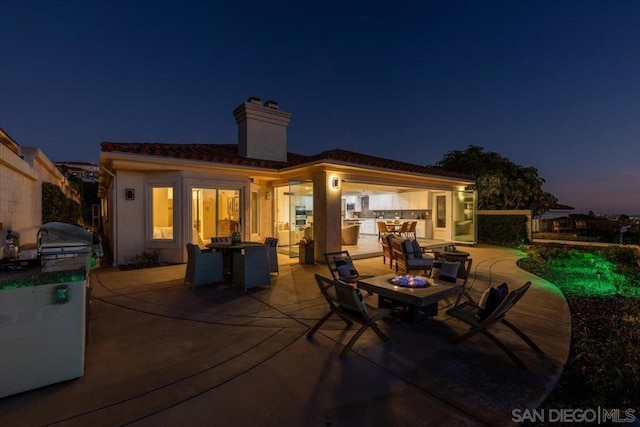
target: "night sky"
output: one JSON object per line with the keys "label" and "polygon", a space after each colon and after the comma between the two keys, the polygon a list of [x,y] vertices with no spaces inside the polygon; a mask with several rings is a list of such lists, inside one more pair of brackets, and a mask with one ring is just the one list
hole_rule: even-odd
{"label": "night sky", "polygon": [[293,114],[289,130],[289,151],[306,154],[337,148],[418,164],[436,164],[446,152],[473,144],[500,153],[517,164],[536,167],[546,182],[544,189],[580,212],[640,214],[640,1],[510,1],[332,2],[175,1],[143,0],[101,1],[0,1],[0,126],[21,145],[41,148],[52,161],[98,161],[101,141],[237,143],[237,127],[231,111],[250,96],[278,101],[282,110]]}

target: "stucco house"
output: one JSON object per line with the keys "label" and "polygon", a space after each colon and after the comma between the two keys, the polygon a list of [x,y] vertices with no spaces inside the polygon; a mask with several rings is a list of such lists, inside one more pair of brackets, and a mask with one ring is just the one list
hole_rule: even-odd
{"label": "stucco house", "polygon": [[428,240],[472,244],[476,242],[476,193],[465,189],[474,182],[466,176],[442,170],[336,149],[309,156],[292,153],[287,151],[287,130],[292,114],[280,110],[274,101],[261,102],[259,98],[250,98],[232,111],[238,126],[238,144],[186,144],[102,142],[100,158],[99,195],[103,201],[103,231],[112,248],[115,264],[126,264],[128,257],[150,251],[157,251],[164,262],[186,262],[186,243],[207,244],[213,236],[227,236],[237,229],[245,240],[261,240],[268,236],[278,237],[280,251],[296,257],[298,253],[298,243],[302,237],[313,237],[316,261],[323,261],[323,253],[342,249],[342,229],[350,224],[358,223],[361,238],[377,242],[377,221],[397,218],[417,220],[418,224],[417,237]]}

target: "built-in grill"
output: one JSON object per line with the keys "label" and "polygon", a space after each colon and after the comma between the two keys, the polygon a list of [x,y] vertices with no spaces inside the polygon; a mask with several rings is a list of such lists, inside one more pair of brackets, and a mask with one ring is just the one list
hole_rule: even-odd
{"label": "built-in grill", "polygon": [[38,235],[38,253],[42,262],[56,259],[77,257],[81,255],[85,255],[99,257],[103,256],[101,241],[98,235],[75,225],[58,222],[51,222],[43,225],[39,230]]}

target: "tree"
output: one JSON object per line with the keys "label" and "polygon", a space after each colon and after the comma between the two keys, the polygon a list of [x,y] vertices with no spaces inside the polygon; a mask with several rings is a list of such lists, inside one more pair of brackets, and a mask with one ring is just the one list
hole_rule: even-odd
{"label": "tree", "polygon": [[539,176],[536,168],[517,165],[496,152],[485,152],[483,147],[470,145],[464,151],[454,150],[446,153],[443,159],[435,165],[439,168],[468,175],[477,181],[474,189],[478,191],[478,209],[531,209],[533,215],[538,216],[547,211],[557,203],[557,198],[542,189],[545,180]]}

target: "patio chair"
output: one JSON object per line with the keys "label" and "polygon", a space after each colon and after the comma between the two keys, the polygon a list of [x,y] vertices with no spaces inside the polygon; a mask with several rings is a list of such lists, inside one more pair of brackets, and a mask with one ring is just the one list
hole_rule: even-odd
{"label": "patio chair", "polygon": [[382,341],[386,341],[390,338],[380,330],[376,324],[378,320],[382,319],[390,314],[390,310],[384,309],[378,309],[365,303],[360,292],[355,286],[344,283],[338,280],[333,280],[315,273],[315,278],[318,285],[323,296],[329,305],[330,311],[318,321],[308,333],[306,338],[311,339],[323,323],[327,321],[333,314],[338,315],[347,325],[349,329],[354,323],[361,324],[360,328],[349,341],[345,346],[340,355],[342,357],[346,356],[360,336],[365,332],[367,328],[371,328],[378,336]]}
{"label": "patio chair", "polygon": [[409,274],[413,270],[422,270],[426,276],[430,275],[434,260],[433,258],[424,254],[417,240],[412,240],[408,239],[402,240],[395,238],[391,240],[392,244],[392,254],[396,264],[395,269],[397,274],[401,268],[405,271],[405,274]]}
{"label": "patio chair", "polygon": [[408,238],[409,237],[408,234],[410,229],[411,223],[407,221],[406,221],[404,222],[403,222],[399,231],[399,235],[404,238]]}
{"label": "patio chair", "polygon": [[389,268],[393,268],[392,240],[396,236],[392,233],[388,233],[384,235],[383,234],[381,243],[383,251],[383,262],[386,266],[386,259],[389,258]]}
{"label": "patio chair", "polygon": [[412,221],[409,226],[405,236],[407,238],[411,238],[415,240],[417,237],[416,231],[417,225],[417,221]]}
{"label": "patio chair", "polygon": [[466,258],[462,263],[459,261],[454,262],[442,261],[435,261],[433,267],[431,275],[434,279],[454,283],[458,283],[458,280],[462,280],[462,290],[453,305],[458,305],[464,296],[469,302],[476,304],[470,293],[473,283],[470,286],[468,281],[472,264],[472,258]]}
{"label": "patio chair", "polygon": [[379,232],[378,233],[378,240],[381,241],[383,240],[383,237],[391,232],[384,221],[378,221],[377,223]]}
{"label": "patio chair", "polygon": [[266,237],[264,243],[268,248],[269,264],[271,273],[275,273],[279,274],[279,266],[278,262],[277,251],[278,239],[271,237]]}
{"label": "patio chair", "polygon": [[324,257],[328,267],[334,280],[339,280],[346,283],[356,283],[360,280],[373,277],[373,275],[360,275],[356,268],[348,250],[325,253]]}
{"label": "patio chair", "polygon": [[360,229],[360,224],[355,224],[342,228],[341,233],[341,245],[358,245],[358,240]]}
{"label": "patio chair", "polygon": [[211,252],[203,251],[195,244],[189,243],[186,245],[188,258],[184,282],[185,285],[190,285],[192,289],[203,284],[216,283],[221,283],[224,281],[222,253],[218,252]]}
{"label": "patio chair", "polygon": [[232,271],[233,283],[244,286],[245,292],[250,288],[261,286],[271,286],[271,278],[269,260],[269,247],[265,245],[252,245],[244,248],[244,254],[239,251],[234,251],[233,256],[233,264]]}
{"label": "patio chair", "polygon": [[455,306],[445,313],[450,316],[466,323],[470,328],[468,332],[451,340],[451,343],[456,345],[461,343],[479,333],[485,335],[510,357],[514,363],[523,369],[527,369],[526,365],[507,346],[488,330],[492,326],[497,323],[502,323],[510,329],[516,334],[536,352],[541,354],[542,350],[518,328],[504,318],[507,313],[524,295],[531,285],[530,280],[521,287],[508,293],[508,294],[492,312],[483,320],[479,320],[478,315],[479,305],[468,301]]}

